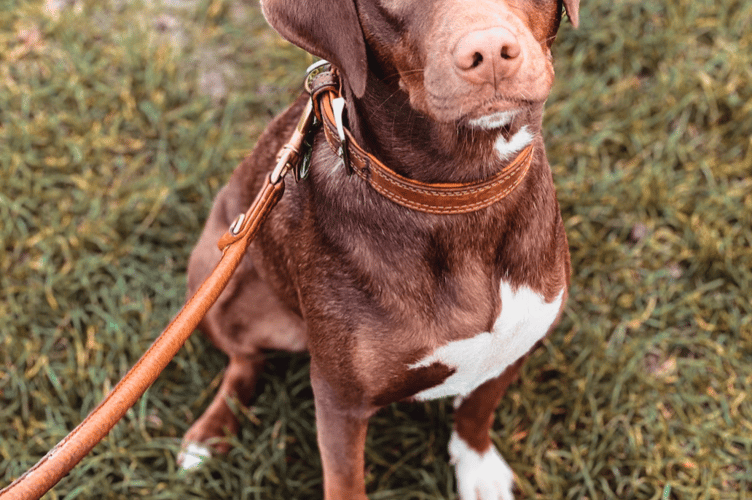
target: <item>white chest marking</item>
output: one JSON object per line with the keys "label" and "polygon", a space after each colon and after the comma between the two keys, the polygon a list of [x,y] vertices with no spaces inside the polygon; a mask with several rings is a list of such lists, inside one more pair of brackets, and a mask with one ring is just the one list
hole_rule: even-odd
{"label": "white chest marking", "polygon": [[502,134],[499,135],[494,145],[494,147],[498,156],[501,160],[508,160],[528,145],[533,139],[533,135],[529,130],[527,126],[523,126],[507,141]]}
{"label": "white chest marking", "polygon": [[491,331],[482,333],[470,338],[450,342],[436,349],[429,355],[409,368],[425,367],[438,362],[456,371],[441,384],[418,393],[415,398],[419,400],[426,400],[455,395],[464,397],[483,383],[502,374],[505,369],[524,355],[546,334],[559,312],[564,290],[551,302],[547,303],[541,295],[524,286],[515,291],[506,283],[501,282],[501,290],[502,310]]}

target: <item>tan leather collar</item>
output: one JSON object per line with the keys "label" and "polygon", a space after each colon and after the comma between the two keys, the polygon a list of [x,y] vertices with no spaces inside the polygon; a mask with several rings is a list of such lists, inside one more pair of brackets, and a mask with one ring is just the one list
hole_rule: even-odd
{"label": "tan leather collar", "polygon": [[[500,201],[515,189],[525,176],[531,166],[534,148],[532,144],[528,146],[504,169],[488,179],[470,183],[425,183],[404,177],[390,169],[376,158],[362,149],[356,142],[350,132],[340,124],[340,131],[337,125],[338,118],[334,109],[334,102],[339,96],[339,80],[334,70],[323,69],[313,74],[306,85],[311,94],[317,118],[323,123],[326,138],[333,151],[343,158],[345,165],[367,182],[379,193],[394,202],[404,207],[431,214],[458,214],[478,211]],[[343,132],[345,137],[344,146],[340,136]]]}

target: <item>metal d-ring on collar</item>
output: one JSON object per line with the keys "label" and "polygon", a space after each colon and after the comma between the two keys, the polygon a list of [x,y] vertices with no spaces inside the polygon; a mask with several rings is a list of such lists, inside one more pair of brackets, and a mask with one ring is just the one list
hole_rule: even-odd
{"label": "metal d-ring on collar", "polygon": [[326,60],[322,59],[310,65],[306,70],[306,75],[304,85],[307,91],[311,92],[311,83],[313,79],[320,73],[324,71],[329,69],[330,63]]}

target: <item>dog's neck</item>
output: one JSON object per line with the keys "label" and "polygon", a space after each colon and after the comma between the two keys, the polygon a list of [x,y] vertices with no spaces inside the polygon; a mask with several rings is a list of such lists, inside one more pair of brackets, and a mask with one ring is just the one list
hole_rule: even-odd
{"label": "dog's neck", "polygon": [[[420,262],[435,238],[441,239],[462,260],[482,262],[483,272],[497,279],[502,277],[511,283],[534,284],[536,288],[546,288],[538,264],[542,254],[550,257],[551,240],[537,235],[550,235],[551,223],[560,217],[540,131],[541,111],[523,123],[514,124],[513,132],[526,125],[536,141],[533,162],[525,178],[510,197],[488,209],[457,217],[428,217],[415,210],[399,209],[356,176],[347,177],[343,168],[330,168],[337,158],[328,144],[320,142],[318,148],[330,165],[313,173],[307,198],[317,200],[312,209],[319,220],[318,227],[328,242],[350,254],[351,262],[360,261],[381,290],[399,290],[405,279],[387,271],[402,262]],[[501,160],[497,153],[498,131],[474,130],[453,124],[439,125],[410,107],[408,96],[398,88],[370,83],[364,98],[356,99],[346,88],[348,127],[359,145],[391,169],[406,177],[422,182],[437,183],[471,182],[487,178],[501,170],[515,159]],[[411,296],[424,297],[430,288],[425,289],[397,294],[400,298]]]}
{"label": "dog's neck", "polygon": [[395,171],[409,178],[424,182],[470,182],[486,178],[501,170],[531,141],[537,141],[542,146],[541,134],[542,108],[518,114],[507,127],[490,130],[457,123],[438,123],[411,107],[407,93],[400,89],[398,83],[371,77],[368,81],[366,94],[358,100],[346,89],[349,128],[360,145]]}

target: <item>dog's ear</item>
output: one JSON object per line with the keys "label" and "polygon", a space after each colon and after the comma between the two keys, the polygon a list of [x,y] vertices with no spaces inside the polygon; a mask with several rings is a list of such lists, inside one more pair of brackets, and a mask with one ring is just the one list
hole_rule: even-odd
{"label": "dog's ear", "polygon": [[354,1],[318,0],[312,2],[300,0],[261,0],[262,10],[269,24],[287,40],[313,54],[329,61],[340,70],[357,97],[362,97],[365,91],[367,66],[365,42]]}
{"label": "dog's ear", "polygon": [[579,0],[563,0],[564,7],[566,11],[568,17],[575,28],[577,28],[579,24]]}

